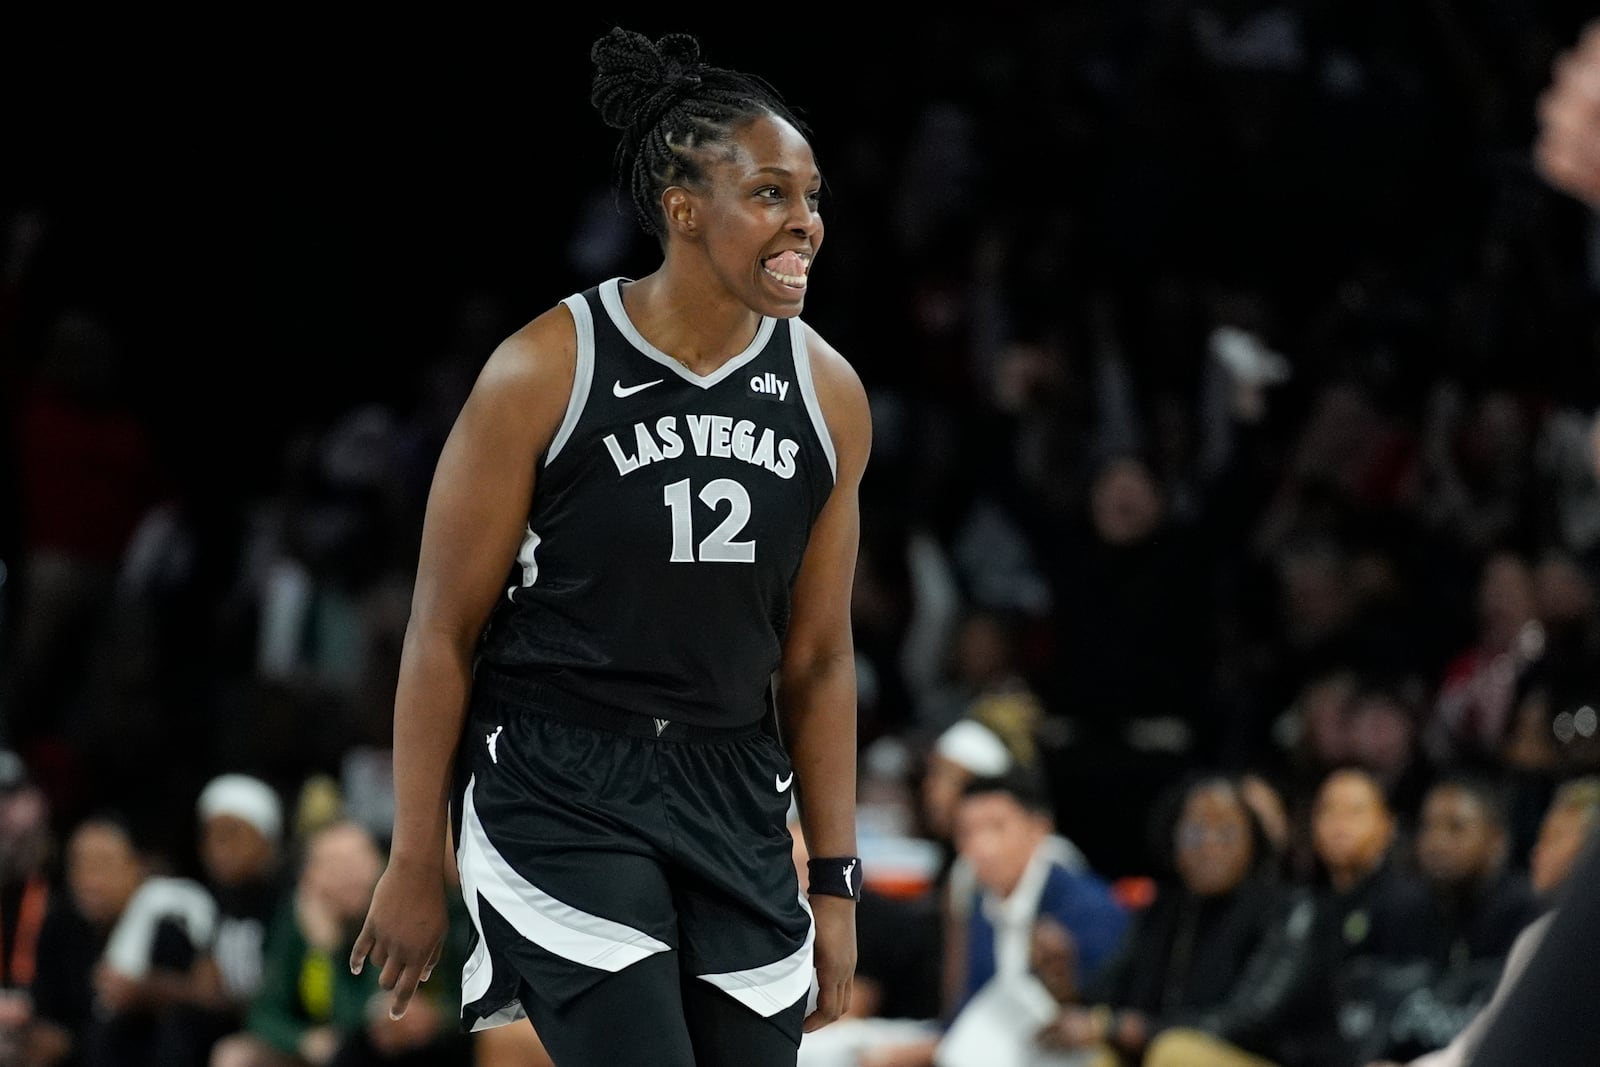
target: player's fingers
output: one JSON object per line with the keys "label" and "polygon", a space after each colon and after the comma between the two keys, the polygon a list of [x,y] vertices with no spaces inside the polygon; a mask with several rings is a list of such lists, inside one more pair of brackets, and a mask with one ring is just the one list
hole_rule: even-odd
{"label": "player's fingers", "polygon": [[349,968],[352,974],[359,975],[362,971],[366,959],[375,947],[376,939],[369,925],[364,925],[353,945],[349,959]]}
{"label": "player's fingers", "polygon": [[442,942],[435,947],[428,960],[422,969],[421,974],[420,981],[425,982],[429,980],[434,969],[438,964],[442,956],[443,944]]}
{"label": "player's fingers", "polygon": [[392,991],[389,1013],[391,1019],[397,1020],[403,1017],[415,992],[421,976],[421,969],[418,965],[399,966],[392,959],[389,965],[385,966],[379,982],[380,988]]}
{"label": "player's fingers", "polygon": [[839,1018],[847,1011],[852,993],[850,980],[841,983],[829,982],[819,987],[816,1009],[805,1018],[803,1025],[804,1032],[808,1032],[818,1029]]}

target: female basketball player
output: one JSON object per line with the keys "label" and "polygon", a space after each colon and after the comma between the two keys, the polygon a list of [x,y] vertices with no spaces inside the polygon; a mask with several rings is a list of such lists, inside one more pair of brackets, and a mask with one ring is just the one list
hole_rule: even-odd
{"label": "female basketball player", "polygon": [[[839,1017],[849,1002],[855,958],[854,902],[862,878],[855,845],[856,696],[849,611],[858,537],[858,489],[870,447],[866,394],[850,364],[799,317],[823,234],[820,175],[804,126],[763,79],[702,63],[697,40],[680,34],[653,41],[618,27],[595,42],[592,100],[605,122],[618,130],[617,185],[664,252],[660,267],[642,279],[612,278],[560,301],[500,344],[487,361],[443,449],[431,489],[395,707],[395,820],[390,859],[349,963],[357,971],[370,959],[399,1014],[436,963],[446,924],[440,841],[453,832],[463,891],[475,924],[474,950],[462,974],[463,1025],[476,1030],[529,1016],[557,1065],[794,1065],[801,1033]],[[798,886],[785,822],[794,792],[812,857],[808,888]]]}

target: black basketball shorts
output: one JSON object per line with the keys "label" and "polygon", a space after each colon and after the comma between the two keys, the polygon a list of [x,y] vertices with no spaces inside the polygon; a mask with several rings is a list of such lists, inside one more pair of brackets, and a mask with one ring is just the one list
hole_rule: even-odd
{"label": "black basketball shorts", "polygon": [[[473,922],[471,951],[462,973],[462,1026],[473,1031],[512,1022],[528,1014],[521,1000],[522,982],[557,1009],[608,976],[656,953],[676,952],[682,979],[705,981],[773,1022],[813,988],[813,918],[798,884],[787,823],[794,772],[783,747],[759,725],[720,731],[604,709],[578,708],[561,699],[480,684],[475,691],[458,759],[452,814],[462,891]],[[797,1043],[800,1012],[789,1012],[793,1027]]]}

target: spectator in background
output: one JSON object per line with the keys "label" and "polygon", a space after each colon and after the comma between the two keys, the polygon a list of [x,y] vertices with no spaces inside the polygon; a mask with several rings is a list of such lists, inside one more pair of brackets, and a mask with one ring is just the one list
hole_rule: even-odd
{"label": "spectator in background", "polygon": [[[1272,725],[1278,762],[1284,768],[1285,800],[1295,826],[1305,826],[1316,794],[1328,774],[1350,762],[1347,722],[1350,705],[1358,690],[1361,678],[1354,669],[1340,664],[1318,672],[1304,681]],[[1309,852],[1309,839],[1297,834],[1291,840],[1290,870],[1296,873],[1307,871],[1314,859]]]}
{"label": "spectator in background", "polygon": [[[392,1019],[376,968],[354,976],[344,964],[365,915],[384,858],[379,840],[359,821],[341,816],[314,829],[305,843],[303,859],[294,885],[281,895],[266,941],[263,976],[242,1030],[221,1039],[213,1050],[210,1067],[468,1067],[473,1044],[459,1029],[459,986],[445,980],[422,985],[403,1018]],[[453,863],[447,864],[453,888],[452,923],[440,963],[441,975],[459,973],[465,958],[467,922]]]}
{"label": "spectator in background", "polygon": [[1439,780],[1424,797],[1416,844],[1417,867],[1429,890],[1429,904],[1416,923],[1421,940],[1409,958],[1395,958],[1375,974],[1367,995],[1356,993],[1351,1001],[1369,1006],[1379,1022],[1365,1046],[1370,1058],[1406,1059],[1444,1046],[1465,1026],[1491,992],[1515,938],[1543,910],[1525,875],[1508,862],[1505,801],[1494,782],[1457,772]]}
{"label": "spectator in background", "polygon": [[1564,779],[1600,771],[1600,735],[1593,710],[1600,705],[1600,615],[1595,612],[1596,594],[1594,582],[1580,562],[1564,551],[1546,551],[1535,569],[1536,600],[1544,636],[1542,652],[1518,678],[1510,725],[1500,753],[1512,789],[1511,856],[1526,856],[1535,840],[1556,785]]}
{"label": "spectator in background", "polygon": [[[112,932],[150,872],[130,829],[118,814],[107,812],[89,816],[77,824],[66,841],[64,875],[69,892],[54,900],[40,932],[33,992],[34,1014],[25,1043],[27,1062],[46,1067],[157,1067],[149,1056],[149,1030],[126,1016],[106,1016],[98,1007],[97,974]],[[192,958],[187,937],[163,923],[154,932],[151,959],[185,968]]]}
{"label": "spectator in background", "polygon": [[1370,769],[1345,766],[1328,773],[1317,792],[1309,826],[1316,867],[1310,886],[1314,919],[1306,954],[1305,1014],[1296,1020],[1294,1032],[1311,1062],[1329,1067],[1352,1067],[1363,1058],[1359,1051],[1371,1022],[1359,1013],[1346,1019],[1340,1008],[1358,987],[1374,961],[1410,958],[1422,952],[1421,921],[1429,907],[1427,887],[1409,866],[1409,847],[1382,783]]}
{"label": "spectator in background", "polygon": [[118,1037],[118,1054],[165,1067],[205,1067],[216,1039],[238,1028],[261,977],[262,913],[275,903],[279,888],[276,880],[277,844],[281,828],[281,805],[271,788],[249,776],[230,774],[215,777],[200,794],[197,805],[205,883],[151,869],[128,900],[109,935],[95,971],[97,1024]]}
{"label": "spectator in background", "polygon": [[941,731],[928,751],[919,786],[921,815],[924,830],[954,853],[954,816],[967,784],[977,777],[997,777],[1020,765],[1035,773],[1043,773],[1034,743],[1035,719],[1028,715],[991,717],[991,712],[1018,709],[1026,711],[1026,705],[1001,704],[979,703],[969,707],[968,713]]}
{"label": "spectator in background", "polygon": [[1526,875],[1512,862],[1508,852],[1503,791],[1490,780],[1466,774],[1452,774],[1433,786],[1424,797],[1416,842],[1417,868],[1432,889],[1437,910],[1434,947],[1435,959],[1442,962],[1503,956],[1515,936],[1540,910]]}
{"label": "spectator in background", "polygon": [[1348,762],[1369,771],[1380,783],[1391,807],[1407,823],[1419,809],[1424,794],[1437,772],[1422,748],[1420,719],[1425,690],[1420,680],[1410,676],[1369,675],[1362,678],[1346,712],[1346,750]]}
{"label": "spectator in background", "polygon": [[17,632],[13,667],[3,699],[9,743],[38,768],[49,767],[54,777],[45,785],[53,805],[63,818],[76,819],[90,801],[72,724],[76,696],[99,660],[97,643],[110,621],[113,590],[128,542],[147,511],[167,498],[171,486],[151,425],[130,396],[125,332],[105,309],[86,305],[61,308],[49,326],[41,359],[21,388],[14,428],[20,485],[21,555],[16,561],[16,617],[27,621]]}
{"label": "spectator in background", "polygon": [[[1466,1067],[1481,1043],[1483,1035],[1546,934],[1554,915],[1553,909],[1578,858],[1600,820],[1600,777],[1571,778],[1558,788],[1547,811],[1531,859],[1531,884],[1536,894],[1550,909],[1527,925],[1513,943],[1491,999],[1444,1048],[1411,1059],[1404,1067]],[[1368,1067],[1401,1067],[1389,1060]]]}
{"label": "spectator in background", "polygon": [[190,1026],[207,1049],[223,1037],[240,1029],[263,980],[265,934],[284,891],[282,801],[274,788],[256,777],[239,773],[223,773],[212,778],[200,792],[196,804],[201,865],[217,907],[215,932],[191,974],[185,999],[190,1009]]}
{"label": "spectator in background", "polygon": [[22,758],[9,749],[0,749],[0,1064],[17,1063],[33,1012],[32,988],[38,965],[38,945],[43,922],[57,893],[54,874],[55,853],[48,801],[40,788],[31,779]]}
{"label": "spectator in background", "polygon": [[1049,777],[1061,830],[1078,843],[1108,877],[1146,871],[1141,800],[1171,783],[1186,764],[1209,761],[1213,737],[1210,606],[1204,545],[1169,508],[1165,490],[1141,455],[1121,452],[1105,459],[1094,472],[1085,513],[1052,545],[1055,689],[1045,695],[1053,716],[1069,717],[1078,736],[1070,745],[1050,751]]}
{"label": "spectator in background", "polygon": [[1154,901],[1136,916],[1113,958],[1083,987],[1080,1003],[1066,1005],[1039,1038],[1052,1047],[1091,1050],[1097,1064],[1135,1063],[1176,1065],[1192,1062],[1185,1057],[1212,1054],[1221,1041],[1246,1050],[1253,1056],[1272,1055],[1271,1035],[1259,1031],[1256,992],[1245,979],[1255,965],[1273,953],[1275,940],[1284,929],[1291,899],[1286,887],[1270,875],[1274,862],[1268,839],[1236,781],[1227,776],[1200,775],[1185,786],[1171,838],[1178,881],[1160,888]]}
{"label": "spectator in background", "polygon": [[[961,854],[956,838],[956,815],[968,788],[977,781],[1021,774],[1042,777],[1045,772],[1025,734],[1002,734],[1003,725],[989,726],[981,708],[942,731],[929,754],[920,792],[924,825],[949,855],[936,883],[940,902],[943,955],[940,1014],[948,1020],[962,996],[961,977],[965,972],[964,954],[972,906],[980,891],[971,860]],[[1053,862],[1075,872],[1087,872],[1090,864],[1075,843],[1053,828],[1044,845]]]}
{"label": "spectator in background", "polygon": [[1058,957],[1051,979],[1057,1000],[1072,1000],[1080,987],[1093,979],[1120,943],[1129,917],[1114,895],[1110,884],[1093,870],[1062,860],[1052,841],[1055,829],[1049,801],[1037,776],[1022,769],[998,778],[978,778],[966,785],[957,811],[956,838],[959,852],[972,866],[977,891],[969,906],[958,1009],[995,976],[1022,973],[1031,967],[1033,942],[1040,925],[1049,926]]}
{"label": "spectator in background", "polygon": [[318,828],[307,842],[295,886],[280,897],[265,944],[264,973],[242,1031],[223,1038],[212,1052],[211,1067],[327,1067],[349,1040],[365,1028],[370,1015],[368,1002],[379,993],[375,972],[355,977],[343,963],[359,929],[382,865],[382,855],[372,835],[357,823],[342,819]]}
{"label": "spectator in background", "polygon": [[1503,744],[1512,726],[1513,701],[1518,678],[1544,651],[1544,632],[1536,611],[1532,569],[1525,558],[1513,551],[1501,550],[1489,555],[1481,569],[1477,589],[1477,632],[1468,646],[1458,651],[1446,666],[1424,734],[1429,757],[1438,765],[1466,761],[1480,768],[1498,766]]}
{"label": "spectator in background", "polygon": [[[1524,972],[1484,1032],[1473,1061],[1481,1067],[1507,1067],[1533,1061],[1549,1067],[1592,1063],[1600,1050],[1590,1016],[1573,1005],[1592,1003],[1596,990],[1592,948],[1600,920],[1600,895],[1589,893],[1569,902],[1551,922],[1551,931],[1530,956]],[[1534,158],[1541,174],[1553,186],[1576,197],[1600,216],[1600,59],[1600,19],[1588,22],[1578,43],[1558,56],[1552,80],[1540,96]],[[1590,840],[1571,877],[1591,886],[1600,870],[1600,852]],[[1600,424],[1594,424],[1594,463],[1600,472]]]}
{"label": "spectator in background", "polygon": [[[1093,871],[1060,863],[1050,841],[1054,829],[1050,801],[1036,775],[1015,766],[1003,775],[977,777],[965,785],[955,815],[955,836],[959,853],[971,866],[974,878],[973,898],[960,909],[965,924],[947,928],[944,964],[948,986],[956,995],[943,1018],[958,1027],[963,1011],[985,992],[1033,975],[1059,1001],[1074,1002],[1079,986],[1093,978],[1120,945],[1129,914],[1114,896],[1111,885]],[[858,1059],[862,1067],[934,1067],[943,1035],[938,1031],[913,1041],[864,1050]],[[1014,1025],[1031,1025],[1019,1016]]]}
{"label": "spectator in background", "polygon": [[1021,621],[1000,610],[972,606],[958,622],[946,658],[950,676],[943,685],[921,700],[917,713],[918,727],[935,735],[964,717],[978,717],[993,724],[1012,739],[1012,743],[1032,760],[1036,735],[1046,715],[1042,700],[1022,670]]}

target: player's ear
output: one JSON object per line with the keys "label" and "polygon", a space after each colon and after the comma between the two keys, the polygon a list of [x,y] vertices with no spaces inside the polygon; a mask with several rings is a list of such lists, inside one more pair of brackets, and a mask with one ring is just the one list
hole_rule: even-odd
{"label": "player's ear", "polygon": [[685,236],[693,235],[697,229],[696,206],[694,197],[683,186],[671,186],[662,192],[662,204],[664,215],[669,229]]}

